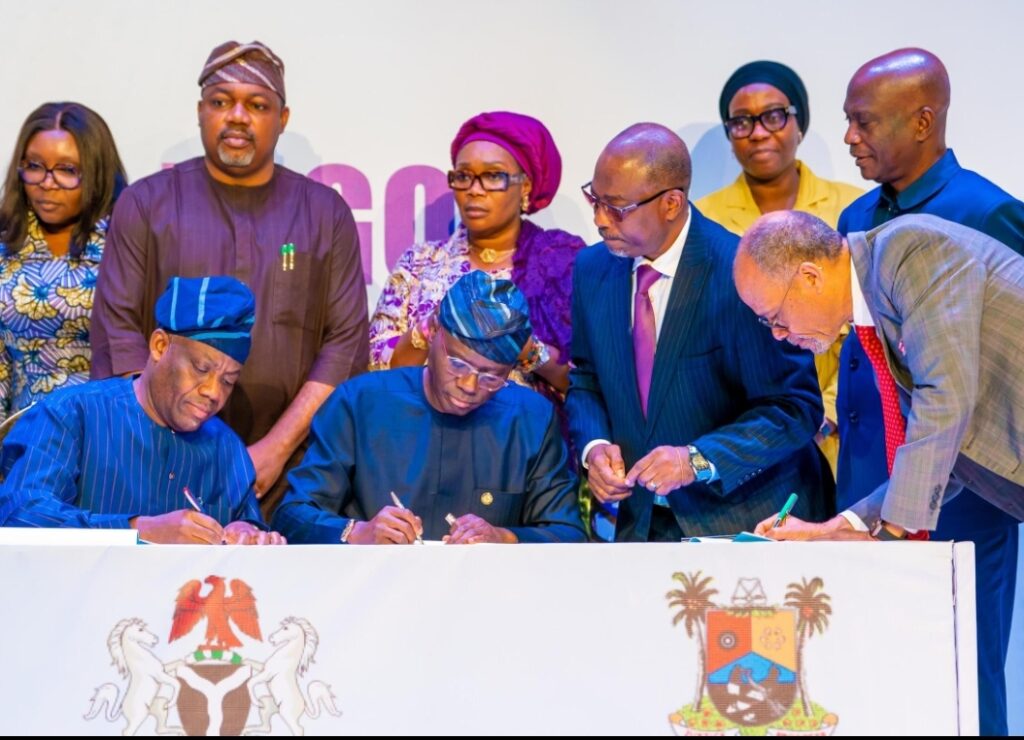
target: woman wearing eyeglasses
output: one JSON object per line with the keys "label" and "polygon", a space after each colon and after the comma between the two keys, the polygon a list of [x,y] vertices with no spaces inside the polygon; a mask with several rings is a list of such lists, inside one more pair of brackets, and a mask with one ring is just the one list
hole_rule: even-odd
{"label": "woman wearing eyeglasses", "polygon": [[429,319],[450,287],[466,273],[480,269],[498,278],[511,279],[527,298],[534,335],[509,380],[538,390],[559,404],[568,384],[568,362],[571,332],[572,267],[576,253],[586,245],[580,238],[559,230],[545,230],[523,217],[547,207],[555,196],[561,178],[561,158],[547,127],[532,117],[508,112],[482,113],[463,124],[451,145],[452,169],[448,176],[462,223],[449,240],[416,244],[403,254],[383,289],[370,324],[371,370],[424,364],[431,332]]}
{"label": "woman wearing eyeglasses", "polygon": [[[726,83],[720,96],[719,107],[725,131],[742,172],[732,184],[696,201],[699,211],[740,236],[764,213],[779,210],[800,210],[817,216],[834,228],[843,209],[864,191],[851,185],[819,178],[797,156],[797,148],[808,128],[810,116],[807,91],[800,77],[789,67],[774,61],[756,61],[738,68]],[[828,352],[814,358],[825,407],[825,419],[816,438],[835,475],[839,442],[834,433],[836,429],[835,408],[841,337]]]}
{"label": "woman wearing eyeglasses", "polygon": [[0,198],[0,420],[33,402],[40,396],[60,388],[88,381],[90,364],[89,330],[95,285],[109,217],[115,200],[126,184],[125,172],[109,129],[100,116],[84,106],[69,102],[44,104],[30,114],[22,125]]}

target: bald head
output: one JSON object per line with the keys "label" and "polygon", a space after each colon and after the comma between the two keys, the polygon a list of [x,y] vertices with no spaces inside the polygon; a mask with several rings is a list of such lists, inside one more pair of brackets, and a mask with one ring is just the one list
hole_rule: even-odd
{"label": "bald head", "polygon": [[906,48],[892,51],[869,61],[859,68],[850,82],[850,86],[859,85],[871,87],[910,108],[930,106],[942,120],[943,126],[950,101],[950,86],[947,70],[939,58],[930,52],[917,48]]}
{"label": "bald head", "polygon": [[661,190],[669,188],[679,188],[688,193],[691,181],[692,169],[689,152],[683,140],[669,128],[655,123],[638,123],[629,127],[613,138],[603,151],[599,159],[598,166],[612,166],[639,176],[653,190]]}
{"label": "bald head", "polygon": [[594,208],[594,222],[609,251],[618,256],[628,258],[644,257],[654,260],[670,248],[686,224],[689,211],[687,196],[691,179],[691,163],[686,145],[671,129],[654,123],[640,123],[629,127],[611,140],[598,157],[588,195]]}
{"label": "bald head", "polygon": [[849,83],[844,108],[850,124],[845,139],[864,178],[891,186],[898,192],[909,186],[928,170],[946,151],[945,134],[950,95],[948,74],[942,62],[933,54],[922,49],[908,48],[893,51],[871,60],[859,68]]}

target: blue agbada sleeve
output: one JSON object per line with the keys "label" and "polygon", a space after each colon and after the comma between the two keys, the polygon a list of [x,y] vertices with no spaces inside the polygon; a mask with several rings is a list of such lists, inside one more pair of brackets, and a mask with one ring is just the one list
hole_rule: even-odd
{"label": "blue agbada sleeve", "polygon": [[300,464],[289,473],[287,490],[272,519],[271,528],[282,534],[293,544],[339,543],[341,535],[351,519],[339,515],[352,496],[352,474],[354,467],[355,426],[347,389],[343,385],[338,387],[316,413],[310,427],[310,445]]}
{"label": "blue agbada sleeve", "polygon": [[584,542],[586,538],[577,500],[578,481],[569,464],[567,447],[562,436],[557,415],[552,408],[542,444],[530,470],[522,520],[530,526],[509,527],[521,543],[568,542]]}
{"label": "blue agbada sleeve", "polygon": [[571,310],[573,330],[571,343],[570,386],[566,398],[566,409],[568,414],[570,433],[575,450],[582,455],[587,445],[594,440],[612,440],[611,424],[602,389],[598,380],[585,315],[588,310],[587,303],[593,289],[588,274],[590,267],[588,261],[593,261],[592,252],[581,253],[577,258],[573,279]]}
{"label": "blue agbada sleeve", "polygon": [[232,507],[229,522],[219,522],[225,526],[232,521],[245,521],[263,530],[269,529],[260,512],[259,502],[255,494],[256,473],[247,449],[241,439],[232,431],[225,429],[218,452],[218,467],[216,473],[219,479],[217,486],[226,495],[230,497]]}
{"label": "blue agbada sleeve", "polygon": [[78,496],[77,481],[80,473],[79,464],[85,433],[80,407],[63,405],[60,414],[48,403],[39,403],[17,422],[5,441],[0,458],[0,468],[5,476],[0,488],[0,525],[22,527],[119,528],[129,528],[132,514],[96,514],[73,505]]}

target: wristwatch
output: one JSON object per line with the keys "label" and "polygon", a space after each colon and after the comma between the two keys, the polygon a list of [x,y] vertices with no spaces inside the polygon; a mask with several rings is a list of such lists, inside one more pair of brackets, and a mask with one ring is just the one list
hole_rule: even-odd
{"label": "wristwatch", "polygon": [[532,344],[531,350],[526,357],[519,364],[519,368],[522,373],[526,374],[534,372],[540,367],[544,365],[550,361],[550,349],[547,344],[538,339],[535,336],[531,338]]}
{"label": "wristwatch", "polygon": [[713,471],[710,463],[700,452],[694,445],[688,445],[687,448],[689,455],[689,463],[697,482],[702,483],[709,482],[713,476]]}
{"label": "wristwatch", "polygon": [[920,530],[916,532],[910,532],[904,528],[900,534],[896,534],[883,520],[879,519],[874,528],[870,531],[871,536],[880,541],[917,540],[926,541],[930,539],[930,534],[928,530]]}

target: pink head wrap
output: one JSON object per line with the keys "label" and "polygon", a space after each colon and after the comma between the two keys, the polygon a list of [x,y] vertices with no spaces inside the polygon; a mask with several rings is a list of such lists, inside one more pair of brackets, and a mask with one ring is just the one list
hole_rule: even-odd
{"label": "pink head wrap", "polygon": [[479,114],[464,123],[451,144],[451,158],[454,166],[459,151],[467,144],[473,141],[487,141],[497,144],[509,152],[529,178],[532,184],[527,213],[534,213],[548,206],[554,198],[560,182],[562,166],[559,152],[548,129],[538,120],[522,114],[500,111]]}

